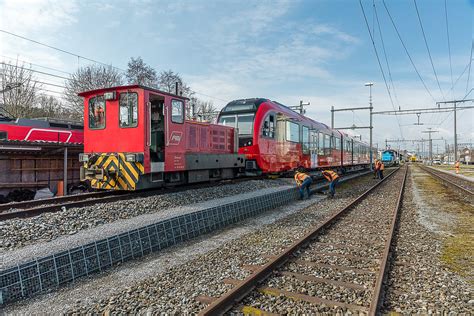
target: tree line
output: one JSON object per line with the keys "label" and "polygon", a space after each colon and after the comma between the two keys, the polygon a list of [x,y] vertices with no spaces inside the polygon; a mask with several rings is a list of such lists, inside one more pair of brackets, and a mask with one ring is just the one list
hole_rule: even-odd
{"label": "tree line", "polygon": [[38,80],[33,69],[17,62],[15,64],[2,62],[0,66],[0,116],[30,118],[45,117],[78,120],[83,120],[83,99],[76,94],[80,92],[129,84],[137,84],[161,90],[170,93],[174,93],[178,83],[178,93],[190,99],[186,115],[188,119],[193,119],[193,109],[194,111],[194,119],[205,121],[213,121],[216,116],[216,109],[212,102],[200,100],[192,89],[187,85],[179,74],[171,70],[165,70],[158,72],[152,67],[145,63],[141,57],[132,58],[128,62],[125,74],[114,67],[97,64],[92,64],[80,67],[65,80],[63,93],[56,93],[58,97],[51,95],[48,90],[48,84]]}

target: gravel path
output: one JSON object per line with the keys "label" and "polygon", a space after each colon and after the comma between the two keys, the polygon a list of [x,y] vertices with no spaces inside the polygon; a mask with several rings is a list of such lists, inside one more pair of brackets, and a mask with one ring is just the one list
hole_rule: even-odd
{"label": "gravel path", "polygon": [[334,200],[314,200],[298,202],[291,206],[287,206],[241,223],[233,227],[169,249],[162,253],[150,255],[142,261],[126,264],[88,282],[81,282],[63,289],[60,293],[54,293],[7,307],[7,312],[24,314],[48,312],[53,313],[100,313],[106,311],[114,313],[144,313],[148,311],[163,312],[176,315],[197,312],[205,306],[195,301],[197,295],[219,296],[230,288],[221,281],[224,277],[243,278],[250,272],[243,270],[241,265],[262,263],[267,260],[265,255],[274,254],[303,234],[308,227],[320,221],[322,217],[347,203],[375,182],[370,175],[341,185]]}
{"label": "gravel path", "polygon": [[224,184],[206,188],[189,190],[182,192],[103,204],[99,204],[78,208],[73,208],[58,212],[42,214],[36,217],[21,219],[14,219],[0,222],[0,254],[8,250],[16,249],[39,242],[47,242],[66,235],[74,235],[80,231],[144,214],[159,212],[174,207],[188,205],[196,203],[258,190],[292,184],[290,179],[277,179],[275,180],[254,180],[232,184]]}
{"label": "gravel path", "polygon": [[[474,281],[473,274],[474,270],[473,253],[473,237],[472,224],[469,228],[470,236],[461,247],[465,256],[470,257],[470,262],[465,262],[471,274],[470,280],[462,277],[441,261],[444,249],[443,242],[455,233],[458,218],[457,214],[449,211],[450,205],[459,210],[459,205],[451,205],[457,203],[464,203],[459,199],[450,202],[446,197],[426,190],[432,185],[438,187],[441,192],[449,193],[443,185],[431,180],[429,175],[423,172],[418,168],[410,167],[410,177],[406,188],[395,252],[395,260],[389,273],[388,290],[385,303],[385,312],[401,312],[405,314],[419,313],[424,314],[438,313],[463,314],[470,314],[474,309],[473,285]],[[469,217],[472,223],[472,204]]]}

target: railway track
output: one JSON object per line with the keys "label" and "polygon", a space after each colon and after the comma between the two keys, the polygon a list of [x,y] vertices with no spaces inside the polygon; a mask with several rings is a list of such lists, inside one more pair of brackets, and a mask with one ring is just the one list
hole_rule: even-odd
{"label": "railway track", "polygon": [[432,176],[454,188],[468,194],[468,196],[473,197],[474,195],[474,181],[465,180],[455,175],[452,175],[446,172],[443,172],[430,167],[422,166],[424,165],[419,165],[420,168]]}
{"label": "railway track", "polygon": [[[383,296],[383,282],[387,271],[391,247],[403,195],[407,172],[407,167],[395,170],[382,181],[378,183],[295,242],[278,255],[269,257],[269,261],[261,266],[243,267],[253,273],[243,280],[223,280],[234,287],[220,298],[196,297],[197,300],[208,305],[199,315],[221,315],[231,310],[237,313],[271,315],[278,308],[271,308],[278,299],[281,305],[290,304],[296,301],[321,307],[321,312],[334,311],[334,308],[374,315],[378,313]],[[285,313],[299,313],[289,307],[282,307]]]}
{"label": "railway track", "polygon": [[24,218],[37,216],[43,213],[58,212],[65,208],[80,207],[88,206],[101,203],[107,203],[138,198],[181,192],[187,190],[215,186],[230,183],[235,183],[252,180],[260,180],[265,177],[254,177],[250,178],[240,178],[216,182],[191,184],[191,185],[150,189],[128,192],[130,191],[112,191],[94,192],[69,196],[13,203],[0,205],[0,222],[5,220],[17,218]]}
{"label": "railway track", "polygon": [[[128,192],[129,191],[112,191],[94,192],[68,196],[51,198],[31,201],[27,201],[0,205],[0,222],[8,219],[23,218],[37,216],[43,213],[58,212],[65,208],[82,207],[102,203],[107,203],[137,198],[141,198],[156,195],[175,193],[192,189],[196,189],[221,185],[231,183],[237,183],[252,180],[259,180],[266,179],[266,176],[259,176],[255,177],[247,177],[207,183],[200,183],[182,186],[159,188]],[[357,172],[347,174],[347,178],[357,177],[366,174],[366,172],[357,171]],[[324,180],[319,181],[324,183]]]}

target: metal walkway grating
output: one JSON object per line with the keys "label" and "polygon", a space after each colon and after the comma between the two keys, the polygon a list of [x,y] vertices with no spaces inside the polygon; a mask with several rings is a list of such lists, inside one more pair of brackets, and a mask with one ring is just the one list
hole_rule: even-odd
{"label": "metal walkway grating", "polygon": [[13,267],[0,272],[0,305],[23,299],[41,292],[47,291],[85,276],[108,269],[115,264],[138,258],[200,235],[205,234],[274,208],[288,203],[298,197],[298,191],[294,188],[217,206],[157,222],[153,224],[104,239]]}

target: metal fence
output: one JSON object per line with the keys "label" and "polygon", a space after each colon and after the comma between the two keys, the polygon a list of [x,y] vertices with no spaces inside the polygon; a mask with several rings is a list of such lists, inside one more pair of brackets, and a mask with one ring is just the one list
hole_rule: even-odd
{"label": "metal fence", "polygon": [[144,256],[148,254],[224,227],[260,213],[288,203],[298,197],[298,192],[295,188],[285,190],[242,200],[202,210],[161,221],[111,237],[25,263],[0,272],[0,301],[1,305],[19,300],[41,292],[51,290],[61,285],[74,281],[79,278],[98,272],[106,270],[116,264]]}

